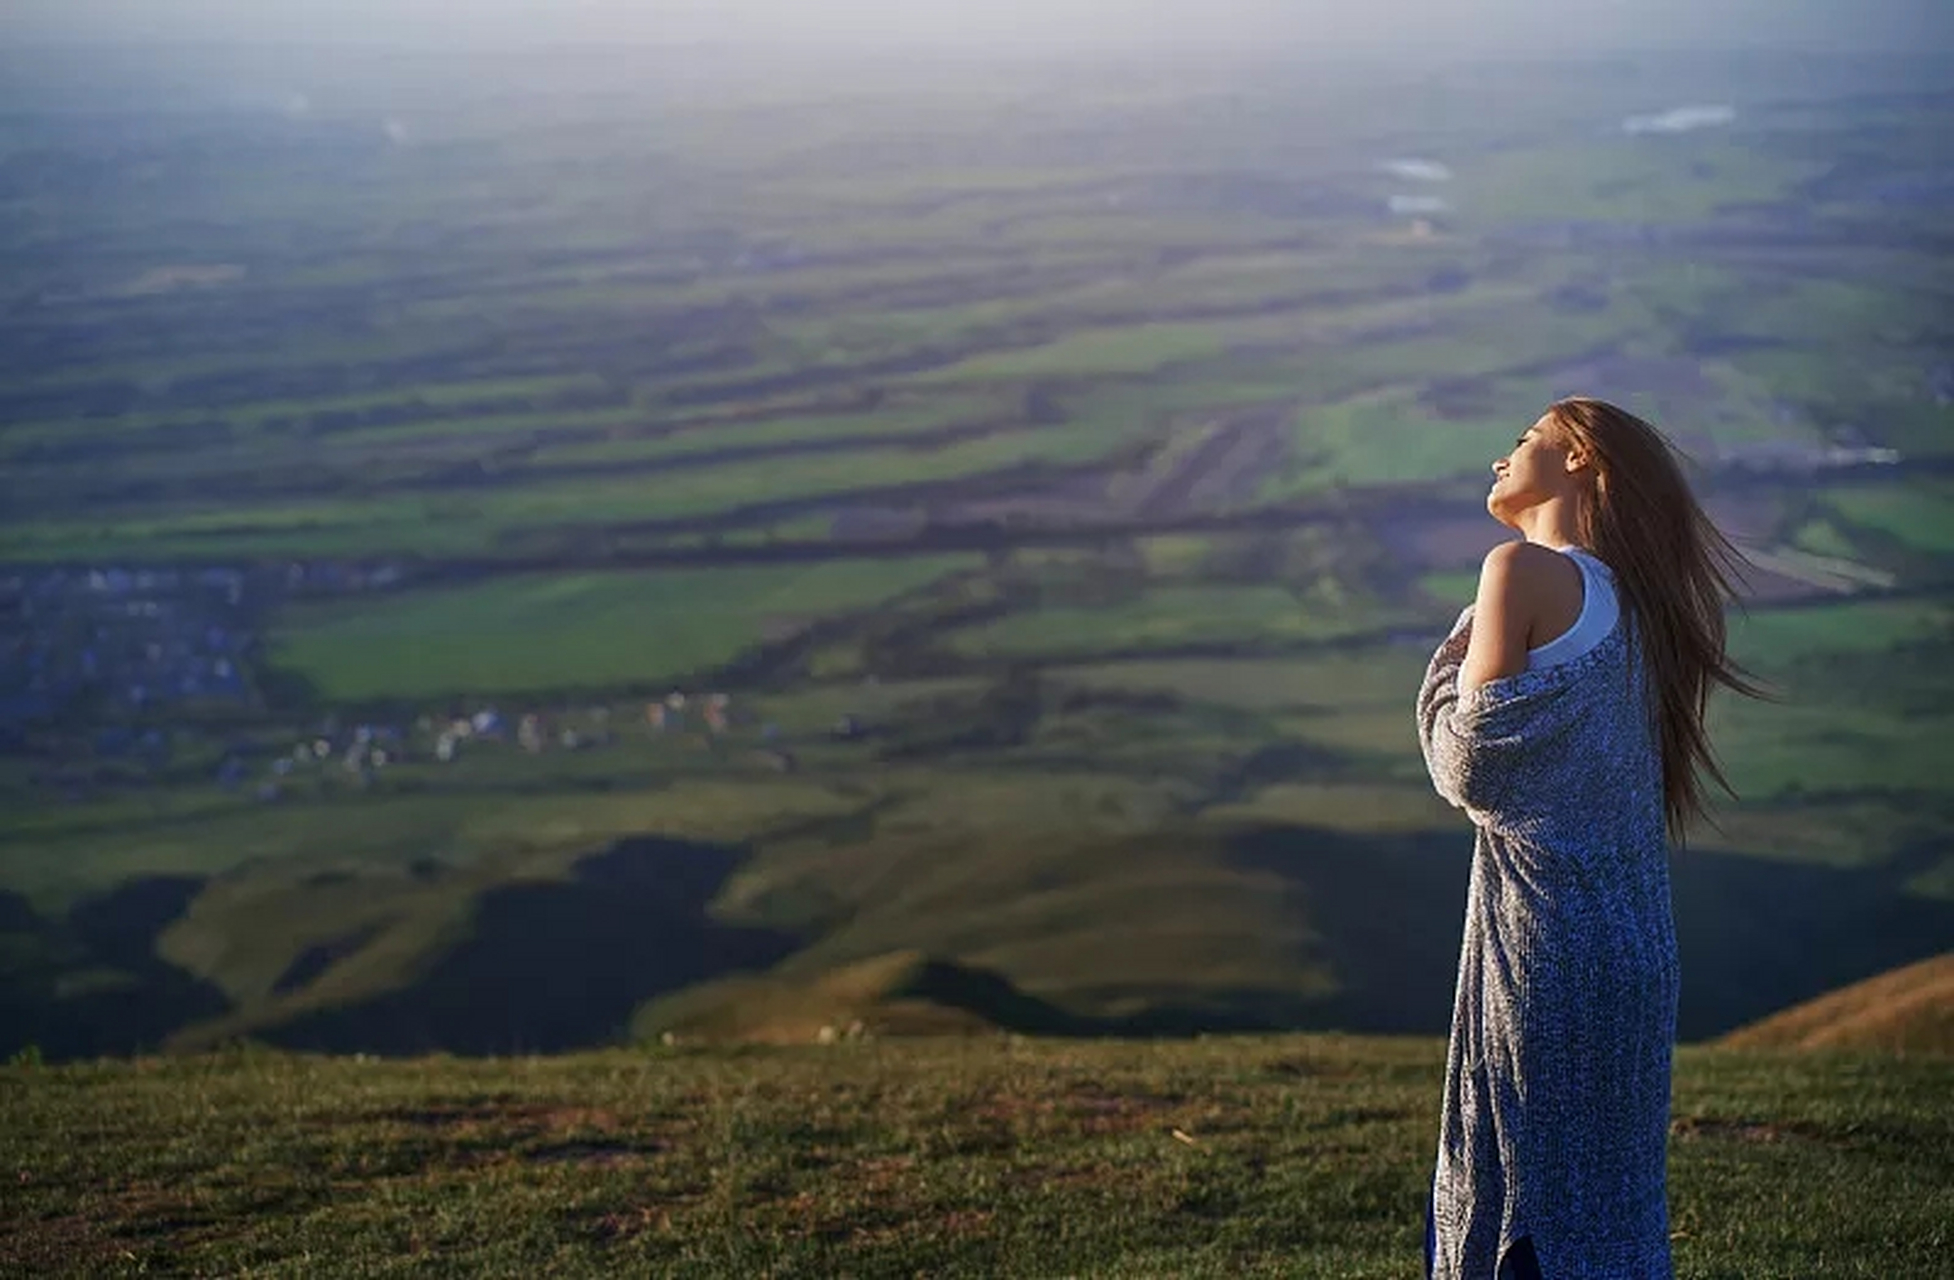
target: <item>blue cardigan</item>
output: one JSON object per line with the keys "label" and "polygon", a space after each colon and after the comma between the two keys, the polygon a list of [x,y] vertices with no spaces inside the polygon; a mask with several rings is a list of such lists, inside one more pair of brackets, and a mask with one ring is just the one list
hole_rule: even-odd
{"label": "blue cardigan", "polygon": [[1471,631],[1469,608],[1431,659],[1416,705],[1420,742],[1433,784],[1476,828],[1429,1221],[1429,1275],[1490,1280],[1515,1244],[1529,1238],[1543,1275],[1554,1280],[1667,1280],[1672,1275],[1665,1193],[1665,1162],[1678,979],[1659,750],[1640,651],[1625,615],[1595,647],[1569,661],[1494,680],[1460,695],[1456,681]]}

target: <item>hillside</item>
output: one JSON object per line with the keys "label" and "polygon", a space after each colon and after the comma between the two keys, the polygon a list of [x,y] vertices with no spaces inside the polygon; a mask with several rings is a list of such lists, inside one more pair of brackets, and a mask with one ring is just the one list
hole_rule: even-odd
{"label": "hillside", "polygon": [[[0,1166],[9,1181],[0,1257],[34,1275],[375,1273],[403,1269],[472,1276],[1065,1275],[1396,1277],[1415,1274],[1443,1067],[1440,1040],[1305,1036],[1080,1042],[991,1037],[725,1051],[659,1050],[497,1060],[324,1058],[261,1052],[0,1070]],[[1689,1048],[1679,1054],[1670,1158],[1672,1225],[1679,1277],[1939,1276],[1954,1204],[1944,1153],[1954,1148],[1954,1062]]]}
{"label": "hillside", "polygon": [[645,1005],[632,1019],[633,1038],[669,1043],[698,1041],[788,1044],[829,1043],[839,1038],[993,1033],[1001,1029],[1020,1032],[1077,1033],[1094,1029],[1093,1022],[1023,995],[998,975],[930,958],[921,952],[900,951],[841,966],[803,979],[741,976],[703,984]]}
{"label": "hillside", "polygon": [[1881,974],[1798,1005],[1733,1031],[1720,1041],[1729,1046],[1884,1050],[1905,1053],[1954,1054],[1954,953],[1948,953]]}
{"label": "hillside", "polygon": [[[297,1051],[394,1054],[563,1052],[673,1034],[685,1041],[805,1042],[853,1023],[895,1032],[995,1029],[1085,1035],[1304,1030],[1442,1035],[1450,1016],[1471,843],[1469,829],[1353,832],[1297,825],[1159,820],[1144,830],[1116,811],[1095,831],[1064,810],[1119,794],[1080,782],[1019,777],[926,806],[938,828],[917,826],[916,809],[802,826],[761,847],[640,835],[581,849],[502,854],[471,867],[264,863],[214,877],[140,881],[77,909],[64,930],[26,918],[49,949],[65,945],[86,982],[39,973],[0,994],[0,1053],[31,1044],[51,1060],[162,1047],[194,1053],[241,1038]],[[1697,1041],[1938,950],[1954,935],[1954,902],[1895,893],[1892,874],[1690,850],[1672,868],[1682,966],[1681,1038]]]}

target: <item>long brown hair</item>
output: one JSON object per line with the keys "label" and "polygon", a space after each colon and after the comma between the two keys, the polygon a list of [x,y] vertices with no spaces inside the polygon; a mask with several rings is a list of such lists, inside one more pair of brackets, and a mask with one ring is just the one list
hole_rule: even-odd
{"label": "long brown hair", "polygon": [[1640,641],[1660,747],[1666,820],[1671,834],[1681,840],[1690,821],[1705,814],[1705,777],[1735,796],[1712,750],[1704,720],[1709,694],[1716,684],[1750,697],[1768,697],[1767,690],[1726,654],[1726,606],[1737,597],[1748,563],[1705,513],[1692,494],[1675,448],[1652,424],[1610,403],[1577,396],[1551,404],[1546,415],[1565,440],[1587,452],[1592,483],[1576,529],[1583,545],[1610,567]]}

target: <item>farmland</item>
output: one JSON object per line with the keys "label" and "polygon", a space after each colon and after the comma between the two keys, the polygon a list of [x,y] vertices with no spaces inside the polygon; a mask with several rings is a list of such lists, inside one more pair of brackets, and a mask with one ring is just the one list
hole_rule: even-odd
{"label": "farmland", "polygon": [[[1025,67],[1005,77],[881,68],[875,86],[737,67],[650,77],[632,59],[587,54],[488,91],[482,68],[440,64],[357,81],[305,68],[304,103],[151,85],[145,110],[17,110],[0,122],[0,603],[8,627],[0,663],[0,1046],[64,1056],[252,1040],[342,1051],[565,1049],[738,1020],[738,1001],[909,952],[996,976],[1014,995],[986,1007],[1090,1030],[1442,1030],[1469,834],[1424,783],[1408,709],[1420,670],[1500,532],[1482,512],[1484,466],[1557,395],[1595,393],[1652,416],[1692,455],[1698,491],[1757,566],[1731,642],[1778,698],[1714,710],[1737,795],[1675,864],[1691,1039],[1954,945],[1954,340],[1947,188],[1932,166],[1949,110],[1939,69],[1911,61],[1674,60],[1599,79],[1576,67],[1411,69]],[[1681,133],[1625,128],[1628,117],[1698,101],[1734,103],[1732,119]],[[272,70],[214,63],[196,84],[265,83]]]}

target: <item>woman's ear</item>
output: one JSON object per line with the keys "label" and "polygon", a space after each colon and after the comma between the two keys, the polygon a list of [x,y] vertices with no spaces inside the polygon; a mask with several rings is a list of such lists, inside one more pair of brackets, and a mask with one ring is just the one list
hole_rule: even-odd
{"label": "woman's ear", "polygon": [[1564,466],[1568,474],[1576,473],[1589,466],[1590,458],[1587,450],[1577,443],[1566,448]]}

